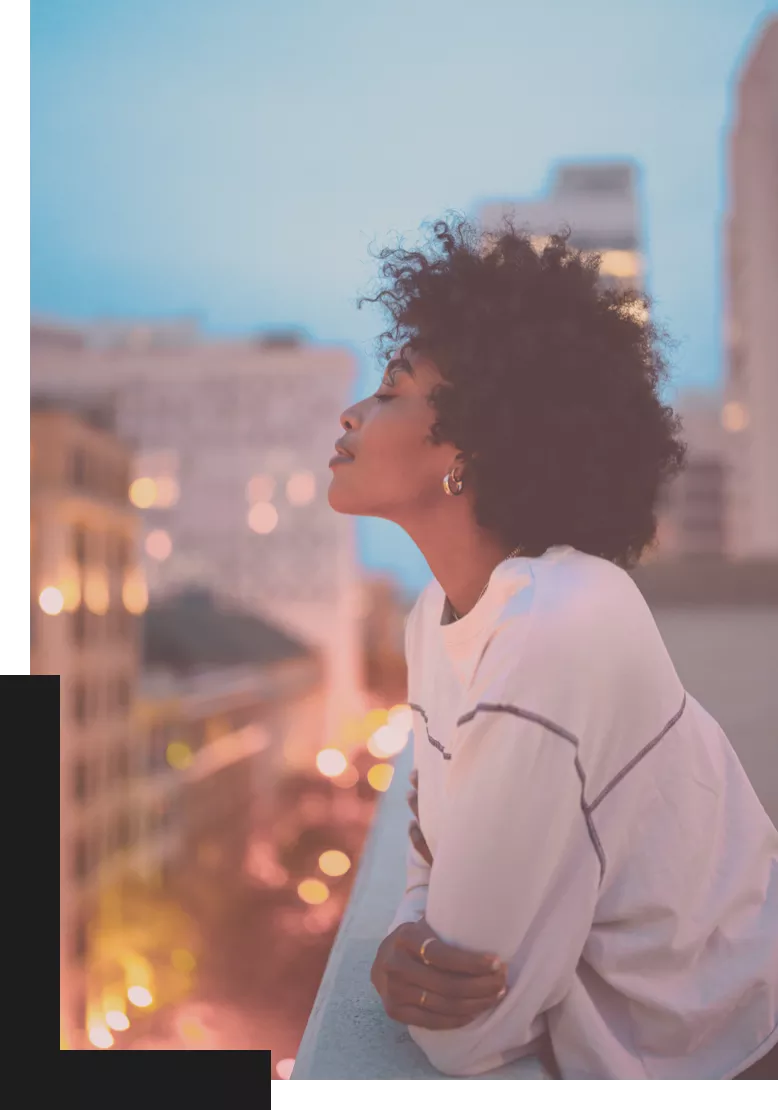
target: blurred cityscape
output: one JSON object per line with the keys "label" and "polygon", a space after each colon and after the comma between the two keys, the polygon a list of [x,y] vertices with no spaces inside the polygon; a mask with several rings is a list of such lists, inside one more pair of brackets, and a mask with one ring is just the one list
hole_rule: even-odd
{"label": "blurred cityscape", "polygon": [[[353,520],[329,510],[327,459],[357,385],[359,362],[349,348],[317,344],[300,327],[226,340],[203,334],[191,320],[74,322],[33,317],[31,329],[31,673],[61,675],[60,1032],[62,1049],[181,1049],[272,1048],[275,1077],[287,1078],[345,905],[377,800],[392,780],[393,760],[409,740],[403,648],[404,618],[414,599],[391,577],[369,574],[359,563]],[[663,495],[658,543],[637,574],[647,592],[685,604],[696,589],[725,607],[757,609],[759,658],[778,644],[774,621],[778,534],[778,379],[776,309],[778,302],[778,19],[768,20],[738,79],[734,127],[728,141],[728,201],[724,226],[725,377],[721,389],[683,393],[672,401],[683,415],[690,454],[686,471]],[[601,253],[603,282],[643,287],[646,268],[639,164],[626,161],[564,161],[552,167],[548,193],[540,198],[493,200],[476,211],[486,234],[510,210],[541,239],[568,223],[574,245]],[[752,728],[752,773],[774,766],[776,734],[764,691]],[[683,652],[684,627],[667,628]]]}

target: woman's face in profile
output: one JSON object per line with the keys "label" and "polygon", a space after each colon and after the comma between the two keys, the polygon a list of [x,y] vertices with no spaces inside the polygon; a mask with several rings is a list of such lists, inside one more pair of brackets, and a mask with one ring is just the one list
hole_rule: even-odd
{"label": "woman's face in profile", "polygon": [[378,517],[402,524],[439,502],[445,495],[441,482],[456,460],[457,450],[453,444],[434,444],[430,438],[430,429],[435,420],[435,411],[429,400],[432,389],[443,381],[435,365],[421,355],[405,347],[403,357],[397,355],[389,361],[381,384],[375,393],[347,409],[340,418],[344,433],[337,444],[353,457],[335,456],[331,462],[332,478],[328,493],[329,504],[336,511],[347,514]]}

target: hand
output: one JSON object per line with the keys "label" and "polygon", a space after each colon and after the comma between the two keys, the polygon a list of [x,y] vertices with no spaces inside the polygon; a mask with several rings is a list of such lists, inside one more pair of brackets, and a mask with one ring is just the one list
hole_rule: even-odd
{"label": "hand", "polygon": [[431,852],[421,831],[418,814],[418,773],[415,769],[411,774],[409,779],[412,789],[407,796],[408,803],[415,818],[409,825],[409,834],[414,847],[428,865],[432,866],[433,860]]}
{"label": "hand", "polygon": [[[506,970],[497,957],[468,951],[444,942],[423,919],[401,925],[380,944],[371,972],[371,982],[380,995],[387,1014],[393,1020],[431,1030],[449,1030],[463,1027],[480,1015],[496,1006],[506,992]],[[421,946],[430,937],[435,938],[424,948],[429,967],[420,956]]]}

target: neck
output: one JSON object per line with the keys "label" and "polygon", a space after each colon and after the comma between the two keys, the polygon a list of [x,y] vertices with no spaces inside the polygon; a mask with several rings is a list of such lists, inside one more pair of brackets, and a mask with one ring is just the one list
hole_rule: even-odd
{"label": "neck", "polygon": [[432,572],[459,617],[463,616],[473,608],[496,566],[508,555],[510,548],[476,524],[466,503],[456,507],[459,511],[451,511],[455,506],[445,504],[446,511],[425,513],[423,519],[403,526],[426,560]]}

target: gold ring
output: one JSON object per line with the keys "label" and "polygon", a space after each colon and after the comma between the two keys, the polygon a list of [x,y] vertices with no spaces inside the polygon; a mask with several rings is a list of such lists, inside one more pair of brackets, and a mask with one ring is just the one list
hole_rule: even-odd
{"label": "gold ring", "polygon": [[421,996],[419,1004],[420,1008],[424,1007],[426,1002],[427,994],[426,990],[423,990]]}
{"label": "gold ring", "polygon": [[425,954],[426,949],[430,942],[438,938],[431,936],[425,939],[420,948],[419,953],[420,957],[424,963],[428,966],[430,966],[430,962],[427,958]]}

